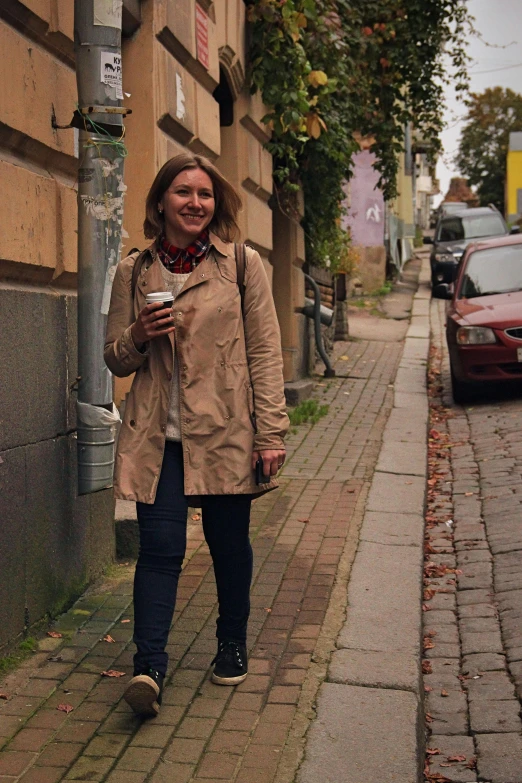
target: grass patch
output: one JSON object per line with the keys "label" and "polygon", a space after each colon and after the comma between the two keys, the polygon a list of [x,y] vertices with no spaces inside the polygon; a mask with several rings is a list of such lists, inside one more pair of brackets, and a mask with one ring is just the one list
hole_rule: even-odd
{"label": "grass patch", "polygon": [[295,427],[301,424],[310,423],[314,424],[318,422],[321,417],[326,416],[329,410],[329,405],[320,405],[316,399],[309,399],[304,401],[294,408],[289,410],[288,413],[291,425]]}
{"label": "grass patch", "polygon": [[11,654],[1,657],[0,658],[0,674],[1,676],[5,675],[17,667],[37,649],[38,645],[38,641],[32,637],[28,637],[21,642],[16,649]]}
{"label": "grass patch", "polygon": [[390,293],[392,289],[392,282],[390,281],[385,281],[383,285],[379,288],[373,292],[374,295],[379,297],[384,296]]}

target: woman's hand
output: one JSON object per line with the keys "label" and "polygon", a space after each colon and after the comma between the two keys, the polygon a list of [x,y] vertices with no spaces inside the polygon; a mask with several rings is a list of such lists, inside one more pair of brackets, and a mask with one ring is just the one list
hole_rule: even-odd
{"label": "woman's hand", "polygon": [[140,312],[137,319],[131,327],[132,338],[135,345],[138,350],[142,347],[144,343],[161,335],[165,335],[175,331],[175,327],[172,324],[173,317],[171,308],[164,308],[161,302],[157,302],[146,305]]}
{"label": "woman's hand", "polygon": [[268,450],[254,451],[252,457],[252,468],[254,471],[258,459],[261,458],[263,462],[263,474],[266,476],[275,476],[284,463],[286,455],[285,449],[274,449]]}

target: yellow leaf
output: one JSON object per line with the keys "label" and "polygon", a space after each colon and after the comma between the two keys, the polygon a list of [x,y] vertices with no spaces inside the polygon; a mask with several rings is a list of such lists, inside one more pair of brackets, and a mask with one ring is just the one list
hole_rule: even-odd
{"label": "yellow leaf", "polygon": [[309,101],[309,105],[314,108],[317,104],[319,97],[320,96],[316,95],[312,97],[313,98]]}
{"label": "yellow leaf", "polygon": [[306,28],[307,26],[307,20],[306,16],[302,13],[298,13],[296,20],[297,26],[300,28]]}
{"label": "yellow leaf", "polygon": [[291,36],[294,42],[296,43],[299,41],[300,37],[300,33],[297,31],[292,31],[291,34]]}
{"label": "yellow leaf", "polygon": [[308,135],[315,139],[319,138],[321,134],[321,127],[318,116],[314,113],[309,113],[306,118],[307,130]]}
{"label": "yellow leaf", "polygon": [[328,83],[328,78],[325,72],[320,70],[312,70],[308,75],[308,80],[310,84],[314,87],[323,86]]}

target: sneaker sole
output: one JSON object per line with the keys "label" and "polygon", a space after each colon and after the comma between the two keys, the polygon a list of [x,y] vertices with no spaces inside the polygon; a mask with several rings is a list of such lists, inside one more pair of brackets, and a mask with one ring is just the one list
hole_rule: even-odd
{"label": "sneaker sole", "polygon": [[138,675],[132,679],[124,694],[124,699],[136,714],[146,716],[155,717],[160,712],[160,706],[157,701],[160,691],[159,687],[154,680],[146,675]]}
{"label": "sneaker sole", "polygon": [[220,685],[227,685],[231,686],[240,684],[246,679],[247,673],[239,676],[233,677],[220,677],[214,673],[212,673],[211,679],[213,683]]}

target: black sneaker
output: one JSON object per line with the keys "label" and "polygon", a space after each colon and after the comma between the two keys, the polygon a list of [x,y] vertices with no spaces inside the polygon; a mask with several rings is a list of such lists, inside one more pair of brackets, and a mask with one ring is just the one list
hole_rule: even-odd
{"label": "black sneaker", "polygon": [[131,680],[124,694],[124,698],[136,714],[144,716],[154,717],[159,713],[162,697],[164,675],[150,668],[149,669],[136,673]]}
{"label": "black sneaker", "polygon": [[222,685],[237,685],[245,680],[248,672],[248,666],[246,645],[230,640],[230,641],[218,641],[218,651],[212,662],[215,666],[212,675],[212,682]]}

